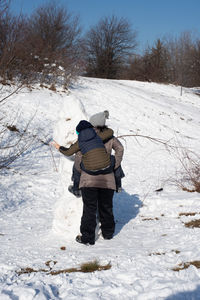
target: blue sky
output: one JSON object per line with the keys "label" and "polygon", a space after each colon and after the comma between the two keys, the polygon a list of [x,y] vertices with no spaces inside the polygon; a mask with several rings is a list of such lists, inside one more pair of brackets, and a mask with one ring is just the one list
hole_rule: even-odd
{"label": "blue sky", "polygon": [[[182,32],[187,31],[192,31],[200,37],[200,0],[57,0],[56,2],[68,8],[70,12],[80,16],[81,25],[85,31],[93,25],[97,23],[101,17],[108,16],[113,14],[119,17],[124,17],[128,19],[132,25],[132,26],[138,33],[138,52],[141,52],[145,48],[147,44],[152,45],[155,40],[160,37],[161,38],[167,34],[171,34],[177,36]],[[11,0],[11,10],[15,13],[21,12],[27,14],[31,14],[35,8],[48,2],[47,0]]]}

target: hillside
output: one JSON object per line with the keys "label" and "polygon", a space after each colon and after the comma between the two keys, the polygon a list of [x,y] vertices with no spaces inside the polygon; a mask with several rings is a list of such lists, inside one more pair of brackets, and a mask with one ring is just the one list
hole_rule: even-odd
{"label": "hillside", "polygon": [[[193,220],[199,220],[200,208],[199,193],[190,193],[182,190],[178,185],[185,174],[181,174],[184,153],[199,153],[200,145],[199,133],[200,123],[200,98],[188,89],[184,89],[181,97],[179,87],[151,83],[84,78],[80,78],[70,89],[68,94],[61,91],[56,93],[45,89],[36,88],[31,91],[24,90],[12,96],[0,112],[5,113],[8,123],[10,119],[21,131],[32,118],[27,130],[29,135],[36,137],[27,151],[6,170],[0,173],[0,296],[0,300],[31,299],[121,299],[147,300],[176,299],[200,299],[200,270],[195,267],[200,265],[199,247],[200,229],[187,227],[184,224]],[[88,119],[92,114],[108,109],[110,116],[107,125],[112,128],[124,146],[124,157],[122,165],[126,176],[123,180],[123,192],[114,196],[114,212],[116,223],[116,230],[114,238],[108,241],[98,238],[94,246],[87,246],[76,243],[74,239],[79,232],[82,204],[80,198],[76,198],[68,192],[67,188],[71,181],[71,171],[73,162],[51,148],[48,143],[52,137],[61,144],[66,146],[76,140],[75,127],[80,119]],[[97,259],[101,265],[111,264],[110,270],[87,273],[77,272],[67,273],[59,272],[64,269],[80,267],[80,264]],[[188,263],[183,270],[175,271],[175,267],[181,267]],[[28,274],[18,274],[25,267]],[[49,271],[58,271],[58,275],[50,275]]]}

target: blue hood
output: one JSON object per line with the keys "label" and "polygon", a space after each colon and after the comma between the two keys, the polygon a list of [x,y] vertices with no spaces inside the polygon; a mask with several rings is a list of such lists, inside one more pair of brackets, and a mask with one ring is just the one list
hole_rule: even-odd
{"label": "blue hood", "polygon": [[89,141],[94,138],[95,138],[96,134],[97,135],[94,129],[92,128],[87,128],[83,130],[82,129],[78,136],[78,141],[81,142],[85,142]]}
{"label": "blue hood", "polygon": [[93,128],[86,128],[88,129],[81,130],[81,131],[78,136],[78,141],[81,152],[83,155],[92,150],[98,148],[104,148],[104,146],[103,142],[99,136],[97,134]]}

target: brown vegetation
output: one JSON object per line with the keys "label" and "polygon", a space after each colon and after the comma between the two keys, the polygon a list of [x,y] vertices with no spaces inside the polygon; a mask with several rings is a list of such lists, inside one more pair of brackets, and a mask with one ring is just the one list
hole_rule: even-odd
{"label": "brown vegetation", "polygon": [[155,220],[159,220],[159,218],[158,217],[152,218],[149,217],[147,218],[142,219],[142,221],[146,221]]}
{"label": "brown vegetation", "polygon": [[[156,255],[160,256],[158,255],[164,255],[167,253],[163,252],[156,252],[149,254],[149,256]],[[177,254],[181,253],[180,252],[179,250],[171,250],[171,252],[173,252]]]}
{"label": "brown vegetation", "polygon": [[179,213],[179,216],[195,216],[196,214],[200,214],[200,212],[182,212],[184,213]]}
{"label": "brown vegetation", "polygon": [[193,220],[189,222],[185,223],[184,222],[185,227],[194,228],[200,228],[200,220],[199,219],[197,220]]}
{"label": "brown vegetation", "polygon": [[106,265],[100,265],[98,261],[97,260],[89,262],[88,262],[81,264],[81,266],[76,268],[72,268],[57,270],[52,270],[52,268],[50,266],[51,262],[52,263],[55,265],[56,262],[49,261],[44,264],[50,268],[48,269],[39,269],[37,270],[32,268],[26,267],[28,268],[23,268],[19,271],[16,272],[18,275],[34,273],[41,272],[47,273],[47,275],[56,275],[64,273],[82,272],[84,273],[93,272],[97,271],[108,270],[111,268],[111,264],[109,263]]}
{"label": "brown vegetation", "polygon": [[196,192],[200,193],[200,160],[199,156],[193,153],[186,150],[182,150],[182,156],[178,157],[182,167],[181,173],[179,177],[176,182],[181,187],[183,191],[192,192]]}
{"label": "brown vegetation", "polygon": [[66,87],[68,86],[74,76],[79,73],[81,66],[80,52],[81,48],[79,36],[80,32],[79,19],[71,15],[65,8],[60,6],[54,2],[50,2],[36,9],[30,17],[21,15],[17,17],[12,15],[9,11],[9,5],[0,6],[0,79],[2,83],[8,83],[14,80],[26,84],[40,83],[42,84],[46,83],[52,86],[59,83]]}
{"label": "brown vegetation", "polygon": [[130,56],[128,66],[125,73],[125,79],[147,81],[151,82],[152,81],[162,83],[171,83],[183,86],[191,87],[196,86],[200,86],[200,38],[194,38],[190,32],[183,32],[179,38],[157,39],[152,47],[148,46],[143,55],[137,55],[133,54]]}
{"label": "brown vegetation", "polygon": [[179,266],[173,268],[172,270],[174,271],[178,271],[183,270],[188,268],[192,265],[196,267],[198,270],[200,267],[200,261],[192,261],[190,262],[182,263],[178,265]]}

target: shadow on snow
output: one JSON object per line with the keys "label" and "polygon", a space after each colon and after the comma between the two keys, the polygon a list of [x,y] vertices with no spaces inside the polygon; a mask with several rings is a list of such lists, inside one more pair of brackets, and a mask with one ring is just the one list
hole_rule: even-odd
{"label": "shadow on snow", "polygon": [[167,297],[165,300],[196,300],[200,299],[200,285],[198,285],[196,289],[192,291],[177,292],[177,293]]}
{"label": "shadow on snow", "polygon": [[114,197],[113,206],[114,213],[116,224],[115,235],[117,235],[127,223],[131,220],[135,218],[139,212],[140,207],[142,207],[142,202],[137,194],[130,195],[125,191],[124,190],[120,193],[116,193]]}

